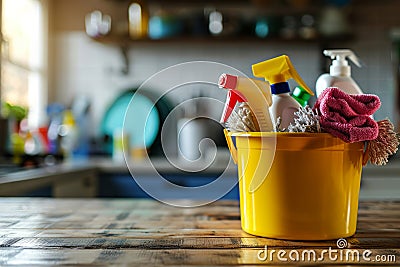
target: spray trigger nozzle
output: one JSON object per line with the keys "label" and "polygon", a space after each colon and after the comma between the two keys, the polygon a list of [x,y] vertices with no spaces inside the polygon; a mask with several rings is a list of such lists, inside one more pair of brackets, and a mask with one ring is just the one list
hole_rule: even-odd
{"label": "spray trigger nozzle", "polygon": [[292,78],[300,85],[305,89],[305,91],[311,95],[314,95],[313,91],[308,87],[300,76],[297,72],[287,55],[284,55],[274,58],[258,63],[252,65],[253,75],[257,77],[262,77],[271,84],[271,87],[278,83],[286,82]]}
{"label": "spray trigger nozzle", "polygon": [[324,50],[323,52],[325,56],[329,56],[332,60],[336,61],[338,65],[341,65],[348,66],[347,59],[350,59],[357,67],[361,67],[365,65],[355,54],[352,50],[348,49],[337,49],[333,50]]}
{"label": "spray trigger nozzle", "polygon": [[243,102],[247,102],[247,99],[239,92],[233,90],[229,90],[227,96],[227,98],[222,116],[220,122],[222,123],[226,123],[233,110],[237,102],[241,103]]}

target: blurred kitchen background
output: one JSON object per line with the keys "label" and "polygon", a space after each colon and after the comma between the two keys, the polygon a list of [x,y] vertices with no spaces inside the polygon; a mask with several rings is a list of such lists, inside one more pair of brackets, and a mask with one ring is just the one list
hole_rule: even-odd
{"label": "blurred kitchen background", "polygon": [[[1,90],[2,114],[0,139],[1,143],[0,195],[56,196],[139,197],[147,196],[131,179],[121,154],[122,144],[129,148],[129,161],[139,173],[150,177],[142,160],[145,152],[149,153],[157,170],[176,184],[191,186],[206,184],[222,174],[230,181],[223,190],[228,189],[236,178],[236,169],[230,161],[222,134],[222,128],[218,123],[227,93],[214,84],[223,71],[251,76],[251,64],[283,54],[289,55],[296,68],[307,84],[313,89],[319,75],[328,71],[330,60],[322,55],[322,50],[330,48],[351,48],[364,63],[361,69],[352,64],[352,76],[364,92],[380,95],[382,105],[375,115],[376,120],[390,118],[398,130],[400,125],[400,2],[393,0],[374,1],[370,0],[271,0],[193,1],[75,0],[1,0],[2,13],[1,78]],[[386,167],[364,167],[364,198],[394,197],[398,194],[400,182],[399,162],[396,155]],[[200,172],[188,162],[180,160],[184,168],[165,160],[165,153],[173,159],[183,158],[209,160],[206,144],[201,156],[197,146],[200,140],[207,137],[213,139],[218,148],[209,166]],[[202,61],[196,65],[184,65],[165,73],[156,74],[167,68],[183,62]],[[233,188],[225,197],[237,198],[237,188]],[[154,187],[167,192],[169,186],[154,183]],[[201,82],[171,87],[186,80]],[[128,107],[126,118],[129,123],[123,127],[123,114]],[[135,92],[134,101],[128,105]],[[209,65],[205,61],[218,62]]]}

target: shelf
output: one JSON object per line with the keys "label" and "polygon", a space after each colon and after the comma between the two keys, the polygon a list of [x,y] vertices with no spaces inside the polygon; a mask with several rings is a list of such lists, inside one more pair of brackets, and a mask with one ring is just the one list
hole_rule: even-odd
{"label": "shelf", "polygon": [[319,43],[323,44],[330,42],[341,42],[352,41],[355,37],[352,35],[345,35],[333,37],[321,37],[310,39],[295,38],[289,39],[281,38],[277,37],[259,38],[255,36],[182,36],[159,39],[152,39],[148,38],[142,39],[132,39],[127,36],[116,36],[111,35],[107,36],[92,38],[90,39],[106,45],[113,45],[123,47],[128,47],[143,44],[161,44],[170,43],[174,44],[177,43],[182,44],[186,43],[190,44],[197,43],[205,44],[212,43],[233,43],[231,44],[240,43],[280,43],[284,44],[293,43],[299,44]]}
{"label": "shelf", "polygon": [[[193,0],[189,1],[179,0],[166,1],[162,0],[141,0],[142,5],[146,6],[149,31],[154,33],[150,36],[171,36],[171,31],[174,36],[161,39],[133,39],[129,37],[126,28],[123,36],[120,31],[112,29],[109,35],[91,39],[107,45],[115,45],[126,48],[137,45],[164,44],[168,43],[177,44],[192,44],[196,43],[205,44],[227,43],[282,44],[320,44],[325,45],[329,43],[344,42],[354,40],[353,36],[347,34],[335,37],[324,37],[318,28],[318,19],[325,4],[317,1],[307,1],[303,3],[296,1],[287,2],[278,0]],[[209,33],[210,17],[211,12],[220,13],[215,15],[213,20],[223,24],[223,30],[221,35],[214,36]],[[130,0],[107,0],[115,3],[116,9],[125,10],[121,14],[127,11]],[[256,32],[260,35],[266,34],[266,38],[257,37]],[[294,38],[285,38],[281,35],[288,36],[297,36]],[[305,36],[314,38],[301,38]]]}

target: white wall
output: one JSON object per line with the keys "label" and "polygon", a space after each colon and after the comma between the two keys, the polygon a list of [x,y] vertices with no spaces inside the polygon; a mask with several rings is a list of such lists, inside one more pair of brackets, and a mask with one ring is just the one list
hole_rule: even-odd
{"label": "white wall", "polygon": [[[55,39],[57,48],[56,57],[57,66],[55,80],[56,89],[55,100],[69,103],[75,96],[84,95],[88,96],[93,100],[92,107],[94,118],[94,127],[96,128],[105,109],[122,90],[139,85],[151,76],[164,69],[180,63],[195,61],[210,61],[222,63],[237,69],[247,75],[251,76],[251,64],[282,54],[288,54],[291,58],[297,69],[308,85],[312,88],[318,75],[319,63],[319,50],[316,44],[287,44],[283,45],[277,44],[259,43],[255,44],[249,43],[203,43],[199,44],[191,43],[165,43],[136,45],[129,50],[130,70],[128,75],[122,74],[123,62],[119,48],[98,43],[93,41],[81,32],[70,32],[57,35]],[[171,100],[177,104],[193,95],[198,96],[195,90],[201,89],[203,95],[212,97],[224,101],[226,92],[215,87],[205,85],[189,90],[185,88],[178,88]],[[201,73],[193,73],[193,69],[185,69],[181,76],[189,76],[196,80],[198,76],[206,76],[215,77],[215,84],[221,72],[205,68]],[[161,85],[154,84],[153,90],[159,90],[161,94],[166,90],[162,86],[166,81],[158,81]],[[219,118],[221,110],[219,109],[211,115]],[[165,79],[179,79],[176,77],[169,77]]]}

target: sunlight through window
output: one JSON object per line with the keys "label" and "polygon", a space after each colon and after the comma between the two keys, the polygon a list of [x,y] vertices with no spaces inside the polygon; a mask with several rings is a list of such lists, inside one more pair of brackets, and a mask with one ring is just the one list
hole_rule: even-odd
{"label": "sunlight through window", "polygon": [[28,119],[31,127],[37,127],[45,116],[43,114],[46,103],[46,83],[45,75],[46,71],[45,34],[43,7],[42,1],[36,0],[2,0],[2,31],[3,39],[2,43],[1,88],[1,94],[2,102],[7,102],[16,105],[24,106],[29,108],[29,115]]}

